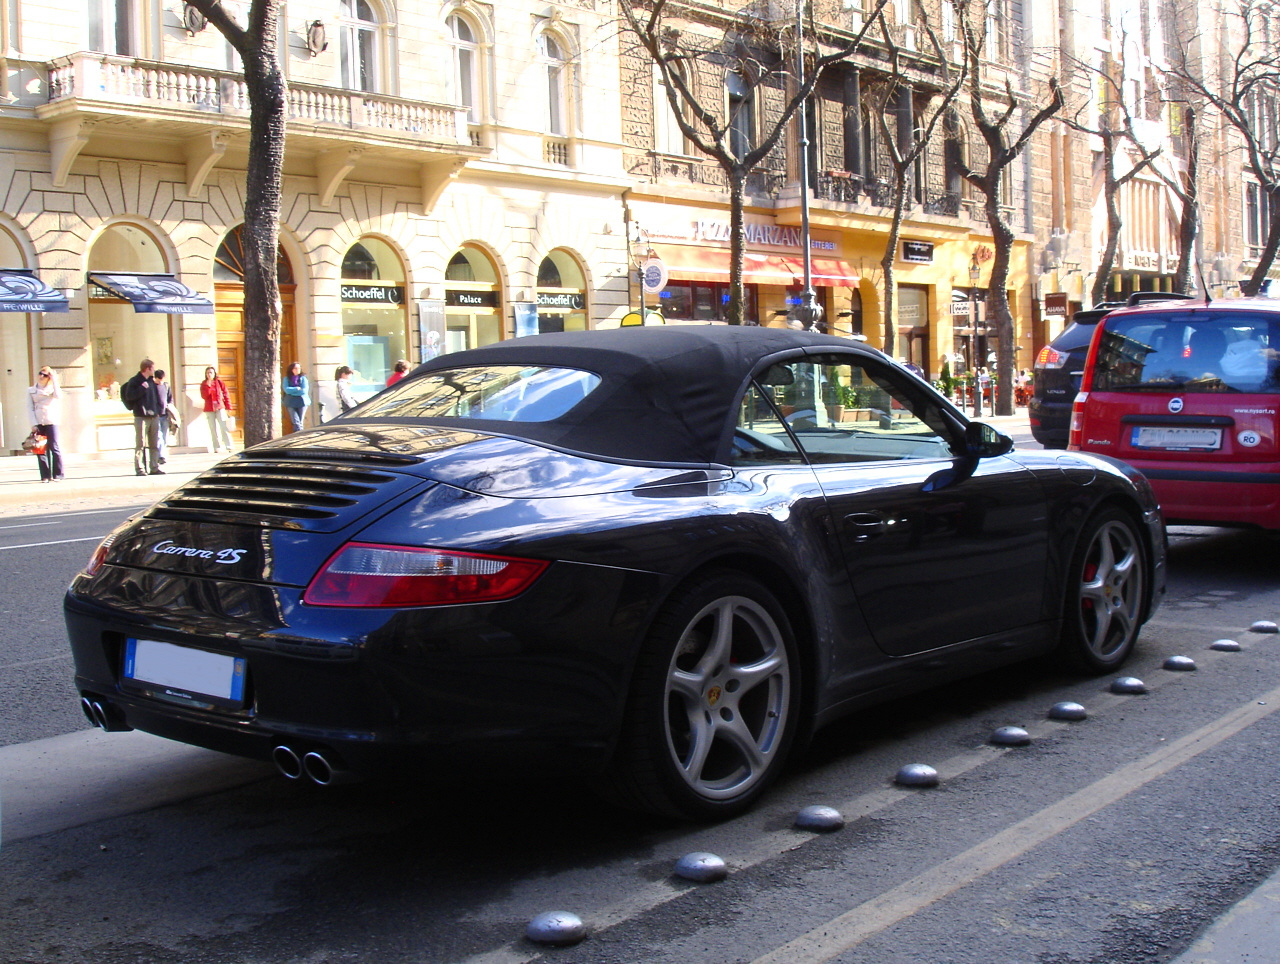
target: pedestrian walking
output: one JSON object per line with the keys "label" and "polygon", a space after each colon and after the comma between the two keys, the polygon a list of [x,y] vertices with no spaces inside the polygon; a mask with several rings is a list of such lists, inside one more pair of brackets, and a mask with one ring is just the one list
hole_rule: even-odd
{"label": "pedestrian walking", "polygon": [[134,414],[135,438],[135,473],[140,476],[165,474],[159,467],[158,434],[158,416],[162,410],[154,378],[155,364],[148,357],[140,362],[139,371],[121,387],[121,401]]}
{"label": "pedestrian walking", "polygon": [[57,430],[61,412],[61,391],[56,376],[46,365],[39,370],[35,384],[28,389],[27,402],[28,416],[34,430],[46,438],[45,452],[36,456],[42,482],[61,481],[64,475]]}
{"label": "pedestrian walking", "polygon": [[153,376],[159,399],[161,410],[157,416],[158,454],[158,465],[166,464],[169,435],[171,430],[176,434],[177,429],[181,427],[181,419],[175,404],[175,398],[163,370],[156,369]]}
{"label": "pedestrian walking", "polygon": [[394,363],[393,371],[386,380],[386,387],[390,387],[405,377],[409,369],[409,361],[402,359]]}
{"label": "pedestrian walking", "polygon": [[219,377],[215,368],[207,367],[200,388],[204,410],[209,426],[213,452],[218,453],[220,440],[228,453],[231,451],[231,440],[227,418],[231,404],[229,393],[225,384]]}
{"label": "pedestrian walking", "polygon": [[284,403],[289,415],[293,431],[301,431],[305,414],[310,401],[309,394],[309,385],[307,376],[303,373],[299,362],[292,362],[288,368],[283,387]]}
{"label": "pedestrian walking", "polygon": [[340,413],[344,414],[358,405],[351,386],[352,369],[345,365],[338,367],[335,374],[336,390],[340,408]]}

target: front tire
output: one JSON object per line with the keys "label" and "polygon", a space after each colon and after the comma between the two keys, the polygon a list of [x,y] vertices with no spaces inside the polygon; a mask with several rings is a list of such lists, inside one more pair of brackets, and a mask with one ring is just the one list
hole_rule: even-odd
{"label": "front tire", "polygon": [[627,804],[662,814],[696,820],[727,819],[749,808],[781,771],[794,736],[800,699],[797,651],[789,620],[774,596],[753,578],[731,572],[710,573],[676,594],[656,620],[638,661],[613,778],[615,786]]}
{"label": "front tire", "polygon": [[1132,652],[1141,627],[1146,603],[1147,563],[1141,538],[1136,525],[1128,515],[1116,508],[1104,508],[1093,516],[1083,529],[1069,568],[1060,655],[1073,668],[1096,674],[1112,671],[1122,665]]}

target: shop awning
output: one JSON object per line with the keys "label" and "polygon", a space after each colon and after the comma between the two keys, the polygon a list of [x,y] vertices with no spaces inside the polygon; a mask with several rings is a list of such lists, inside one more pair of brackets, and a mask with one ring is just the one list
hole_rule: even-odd
{"label": "shop awning", "polygon": [[69,312],[68,301],[62,293],[50,287],[28,269],[0,269],[0,312]]}
{"label": "shop awning", "polygon": [[179,281],[172,274],[134,274],[89,272],[89,280],[114,296],[132,303],[135,311],[139,313],[212,314],[215,309],[211,301]]}
{"label": "shop awning", "polygon": [[[730,255],[728,249],[682,245],[653,245],[653,253],[665,263],[670,279],[712,282],[728,282]],[[803,283],[803,260],[801,256],[752,253],[744,254],[744,281],[748,283],[795,287]],[[830,287],[852,287],[860,283],[860,276],[845,260],[811,256],[811,276],[815,286]]]}

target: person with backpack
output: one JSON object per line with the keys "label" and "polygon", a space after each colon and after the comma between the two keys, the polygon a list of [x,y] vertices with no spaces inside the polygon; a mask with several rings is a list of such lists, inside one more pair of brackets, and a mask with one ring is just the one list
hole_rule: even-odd
{"label": "person with backpack", "polygon": [[139,476],[165,474],[160,468],[159,439],[159,416],[164,410],[158,389],[154,380],[155,364],[148,357],[140,362],[139,371],[121,387],[121,401],[134,416],[135,436],[135,474]]}

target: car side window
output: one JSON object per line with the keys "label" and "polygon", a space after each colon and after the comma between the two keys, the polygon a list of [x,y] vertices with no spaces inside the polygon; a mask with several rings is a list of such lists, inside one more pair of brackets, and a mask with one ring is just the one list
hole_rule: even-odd
{"label": "car side window", "polygon": [[922,394],[909,389],[906,375],[859,356],[832,355],[812,357],[775,366],[760,379],[770,387],[775,405],[808,461],[815,463],[844,463],[901,460],[945,459],[953,457],[952,434],[940,410]]}
{"label": "car side window", "polygon": [[804,460],[786,426],[775,400],[775,392],[780,386],[770,383],[770,375],[779,378],[791,378],[791,372],[783,366],[777,366],[763,377],[764,385],[754,380],[744,396],[740,406],[731,449],[731,460],[735,465],[801,464]]}

